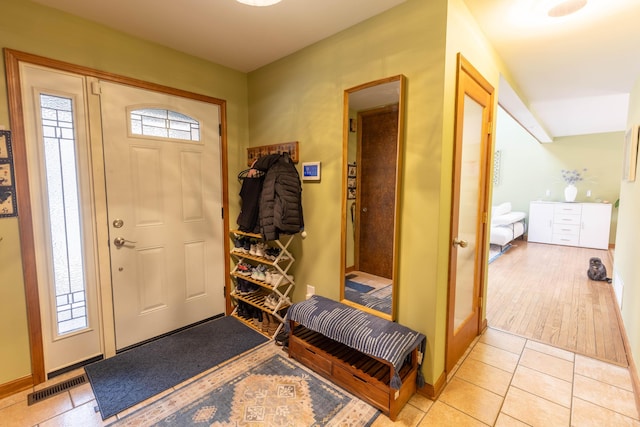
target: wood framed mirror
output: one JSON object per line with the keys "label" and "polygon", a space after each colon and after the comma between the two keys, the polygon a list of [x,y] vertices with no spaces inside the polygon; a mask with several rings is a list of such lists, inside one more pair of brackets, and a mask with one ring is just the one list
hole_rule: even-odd
{"label": "wood framed mirror", "polygon": [[400,192],[403,144],[405,76],[399,75],[366,83],[344,91],[342,228],[341,233],[341,302],[390,320],[396,320],[396,309]]}

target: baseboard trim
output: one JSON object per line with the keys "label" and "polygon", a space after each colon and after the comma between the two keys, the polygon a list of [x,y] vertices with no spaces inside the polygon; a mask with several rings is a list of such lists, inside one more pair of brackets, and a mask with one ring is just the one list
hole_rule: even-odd
{"label": "baseboard trim", "polygon": [[[614,303],[618,325],[620,330],[628,364],[628,369],[631,377],[637,411],[640,412],[640,378],[638,375],[638,371],[633,356],[630,343],[627,335],[626,330],[618,304]],[[609,287],[614,302],[617,301],[613,286]]]}
{"label": "baseboard trim", "polygon": [[24,390],[26,390],[33,386],[33,379],[32,375],[30,375],[25,377],[14,380],[0,385],[0,399],[2,399],[9,396]]}
{"label": "baseboard trim", "polygon": [[432,386],[432,384],[425,384],[425,386],[417,390],[417,393],[422,395],[434,401],[436,400],[444,389],[446,385],[447,376],[444,371]]}

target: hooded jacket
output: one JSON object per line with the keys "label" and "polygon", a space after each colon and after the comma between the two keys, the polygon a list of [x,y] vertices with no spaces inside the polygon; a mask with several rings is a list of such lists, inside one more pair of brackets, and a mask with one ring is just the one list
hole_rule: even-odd
{"label": "hooded jacket", "polygon": [[299,175],[288,153],[282,154],[273,154],[261,157],[256,161],[252,168],[266,172],[260,198],[259,219],[260,231],[265,240],[275,240],[279,238],[279,234],[294,234],[303,230],[304,224],[301,199],[302,190]]}

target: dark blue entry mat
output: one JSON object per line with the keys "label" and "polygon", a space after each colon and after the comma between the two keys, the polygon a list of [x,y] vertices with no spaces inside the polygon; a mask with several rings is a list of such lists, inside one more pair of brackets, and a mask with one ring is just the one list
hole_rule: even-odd
{"label": "dark blue entry mat", "polygon": [[347,279],[346,282],[346,286],[358,292],[365,293],[367,293],[375,289],[371,286],[367,285]]}
{"label": "dark blue entry mat", "polygon": [[267,341],[266,337],[252,329],[233,317],[222,317],[156,340],[123,352],[113,357],[86,366],[85,370],[89,379],[103,419],[110,417],[132,406],[248,350]]}

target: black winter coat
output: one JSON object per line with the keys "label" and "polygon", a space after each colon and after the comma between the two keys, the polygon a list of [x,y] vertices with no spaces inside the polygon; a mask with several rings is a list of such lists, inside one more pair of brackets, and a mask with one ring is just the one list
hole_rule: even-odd
{"label": "black winter coat", "polygon": [[285,154],[273,154],[261,157],[256,161],[252,168],[266,172],[260,198],[259,221],[261,233],[265,240],[275,240],[279,238],[279,234],[294,234],[300,232],[304,227],[301,197],[302,190],[299,175],[289,155]]}

